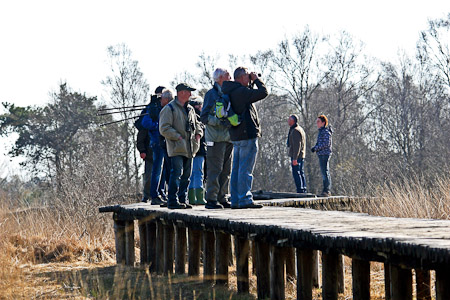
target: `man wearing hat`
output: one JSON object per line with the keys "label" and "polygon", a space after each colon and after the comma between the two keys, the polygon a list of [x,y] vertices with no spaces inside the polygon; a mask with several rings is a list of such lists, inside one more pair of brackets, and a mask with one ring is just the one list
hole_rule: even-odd
{"label": "man wearing hat", "polygon": [[193,107],[189,103],[191,92],[196,90],[185,83],[181,83],[176,86],[177,95],[174,100],[163,108],[160,115],[159,128],[161,135],[165,136],[168,155],[170,157],[171,165],[168,194],[168,201],[167,205],[169,209],[178,209],[191,208],[193,207],[186,203],[187,193],[192,167],[192,160],[198,151],[200,146],[200,140],[203,135],[203,131],[197,118]]}
{"label": "man wearing hat", "polygon": [[304,171],[304,162],[306,154],[306,136],[304,131],[302,127],[298,125],[298,116],[294,114],[288,118],[288,124],[290,128],[287,141],[288,151],[292,168],[292,172],[296,188],[297,193],[307,193],[306,185],[306,181]]}

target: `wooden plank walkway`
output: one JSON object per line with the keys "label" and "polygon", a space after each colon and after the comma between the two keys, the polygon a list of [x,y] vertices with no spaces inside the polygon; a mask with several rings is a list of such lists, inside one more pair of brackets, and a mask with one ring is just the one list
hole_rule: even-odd
{"label": "wooden plank walkway", "polygon": [[[128,245],[132,244],[130,232],[133,220],[139,220],[141,233],[141,226],[147,228],[145,241],[148,249],[164,243],[160,256],[164,256],[164,262],[169,265],[173,255],[170,244],[173,243],[173,227],[178,232],[176,241],[180,242],[180,228],[189,228],[189,237],[197,232],[215,232],[216,245],[215,257],[226,257],[220,245],[228,246],[229,235],[236,236],[237,261],[244,261],[244,265],[238,265],[238,292],[248,292],[248,240],[254,241],[256,252],[258,283],[258,297],[263,298],[268,296],[272,299],[284,299],[284,272],[280,271],[280,264],[286,263],[282,258],[283,249],[297,248],[298,299],[311,299],[312,280],[313,250],[322,250],[323,280],[323,299],[337,299],[339,289],[338,285],[339,255],[345,255],[353,258],[353,287],[354,299],[370,299],[369,286],[371,280],[362,280],[370,275],[369,261],[384,262],[390,271],[387,275],[389,284],[387,299],[412,299],[411,268],[422,271],[436,270],[437,299],[450,299],[450,221],[437,220],[388,218],[355,213],[283,207],[266,207],[262,209],[242,210],[206,210],[203,206],[188,210],[172,210],[144,204],[121,205],[101,207],[99,212],[113,212],[116,229],[116,250],[118,254],[118,262],[134,263],[134,255]],[[156,250],[154,257],[146,256],[144,261],[153,263],[159,258]],[[217,272],[220,266],[216,265],[216,276],[223,275]],[[271,274],[268,283],[267,272]],[[194,252],[193,257],[201,255]],[[196,243],[196,239],[188,242]],[[164,230],[158,231],[158,226]],[[270,270],[264,269],[270,265]],[[247,271],[245,266],[247,260]]]}

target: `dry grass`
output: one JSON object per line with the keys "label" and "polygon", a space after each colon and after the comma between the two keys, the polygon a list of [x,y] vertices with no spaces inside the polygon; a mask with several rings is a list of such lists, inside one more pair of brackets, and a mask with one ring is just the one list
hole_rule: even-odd
{"label": "dry grass", "polygon": [[[250,278],[250,296],[236,295],[236,284],[235,269],[230,269],[230,284],[228,289],[212,287],[204,284],[197,278],[192,279],[185,276],[164,277],[148,273],[147,267],[128,268],[115,266],[114,241],[110,216],[101,216],[93,212],[97,207],[84,207],[78,210],[74,206],[70,207],[62,205],[48,209],[43,208],[12,210],[4,205],[0,209],[0,277],[0,299],[145,299],[151,297],[155,299],[254,299],[256,294],[256,277],[252,274]],[[427,190],[421,181],[417,180],[406,182],[402,186],[389,184],[376,190],[378,201],[369,203],[368,207],[358,208],[376,215],[400,217],[435,218],[448,219],[450,212],[450,180],[443,179]],[[384,275],[383,264],[371,263],[371,299],[384,299]],[[351,259],[345,258],[345,274],[346,290],[338,299],[351,299]],[[286,287],[286,299],[296,299],[296,279],[289,281]],[[321,289],[315,289],[314,299],[321,299]],[[136,256],[139,260],[139,252],[136,247]]]}

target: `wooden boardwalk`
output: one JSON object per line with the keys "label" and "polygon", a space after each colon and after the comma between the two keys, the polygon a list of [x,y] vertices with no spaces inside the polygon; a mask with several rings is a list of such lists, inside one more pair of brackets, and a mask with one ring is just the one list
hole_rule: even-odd
{"label": "wooden boardwalk", "polygon": [[[437,299],[450,299],[450,221],[378,217],[355,213],[284,207],[267,207],[249,210],[207,210],[202,207],[186,210],[174,210],[138,203],[136,204],[101,207],[99,212],[113,212],[115,221],[117,261],[134,264],[134,245],[133,220],[139,220],[141,240],[141,262],[153,264],[157,272],[163,263],[165,272],[170,272],[173,257],[174,227],[177,234],[177,245],[174,250],[180,251],[176,257],[183,257],[181,248],[186,249],[186,227],[189,232],[189,269],[193,268],[192,274],[197,274],[200,251],[199,240],[202,235],[205,242],[204,256],[205,280],[215,279],[219,284],[228,279],[228,262],[216,262],[215,273],[211,257],[227,257],[230,235],[235,235],[238,284],[238,292],[248,292],[248,270],[249,240],[254,241],[258,282],[258,298],[284,299],[284,269],[286,261],[286,249],[297,249],[298,299],[311,299],[313,282],[314,250],[322,250],[323,299],[337,299],[339,289],[340,255],[352,257],[353,289],[354,299],[370,299],[370,261],[384,262],[386,267],[387,299],[412,299],[412,269],[416,269],[416,274],[425,276],[424,282],[418,282],[417,291],[429,295],[429,270],[436,270]],[[184,269],[185,261],[178,261],[175,257],[175,271]],[[289,199],[285,201],[306,201]],[[313,201],[324,201],[319,198]]]}

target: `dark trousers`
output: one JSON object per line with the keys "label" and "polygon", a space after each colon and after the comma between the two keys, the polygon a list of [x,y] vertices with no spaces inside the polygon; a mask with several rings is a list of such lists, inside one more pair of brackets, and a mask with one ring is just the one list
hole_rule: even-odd
{"label": "dark trousers", "polygon": [[229,191],[229,185],[230,179],[232,158],[233,144],[228,142],[215,142],[213,146],[207,146],[206,162],[208,167],[207,169],[206,190],[206,201],[216,201],[223,202],[227,200],[226,198]]}
{"label": "dark trousers", "polygon": [[153,160],[151,159],[145,159],[144,162],[145,165],[143,179],[143,197],[146,199],[151,199],[150,193],[151,181],[151,176],[153,164]]}
{"label": "dark trousers", "polygon": [[297,194],[298,193],[305,193],[307,192],[305,175],[304,170],[304,160],[303,158],[299,158],[298,160],[297,158],[298,165],[294,166],[291,161],[291,163],[293,176],[296,187]]}
{"label": "dark trousers", "polygon": [[187,190],[189,185],[189,179],[191,175],[192,165],[192,158],[188,158],[183,156],[175,156],[170,158],[171,164],[170,177],[169,181],[168,202],[168,206],[175,205],[178,201],[181,203],[186,203],[187,194]]}
{"label": "dark trousers", "polygon": [[322,175],[323,181],[323,192],[330,192],[331,186],[331,178],[329,168],[329,163],[330,155],[318,155],[320,167]]}

